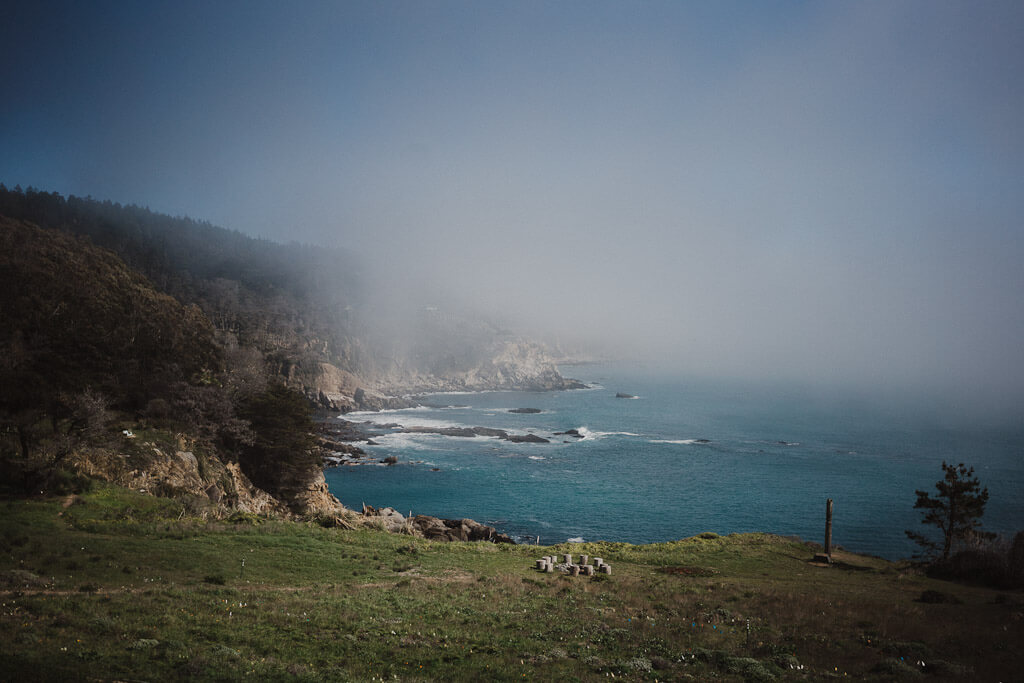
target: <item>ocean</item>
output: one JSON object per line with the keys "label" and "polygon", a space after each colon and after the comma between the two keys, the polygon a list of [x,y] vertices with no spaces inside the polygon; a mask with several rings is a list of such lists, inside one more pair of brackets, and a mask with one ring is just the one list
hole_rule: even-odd
{"label": "ocean", "polygon": [[[491,392],[431,395],[429,407],[342,416],[346,420],[428,427],[484,427],[540,436],[551,443],[514,443],[494,437],[462,437],[382,431],[366,449],[377,460],[396,455],[400,463],[393,466],[345,466],[325,470],[329,488],[346,506],[360,510],[361,503],[447,518],[471,517],[523,542],[549,544],[581,539],[645,543],[675,540],[710,531],[722,534],[762,531],[823,542],[827,498],[834,500],[833,543],[852,551],[896,559],[911,557],[918,549],[903,530],[931,532],[913,507],[916,488],[934,493],[934,483],[942,477],[941,462],[968,463],[991,494],[982,526],[1009,537],[1024,526],[1024,430],[958,426],[886,403],[787,386],[665,377],[622,364],[565,367],[562,373],[588,383],[593,388],[561,392]],[[555,434],[575,429],[585,438]],[[523,407],[541,412],[511,413]]]}

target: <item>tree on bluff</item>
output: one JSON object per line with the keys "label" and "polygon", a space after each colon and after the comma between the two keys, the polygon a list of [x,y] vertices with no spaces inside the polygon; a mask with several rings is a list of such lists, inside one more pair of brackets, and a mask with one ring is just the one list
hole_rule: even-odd
{"label": "tree on bluff", "polygon": [[301,393],[278,384],[248,398],[240,406],[239,415],[250,422],[253,434],[253,443],[242,448],[238,459],[243,471],[257,486],[286,501],[293,499],[296,494],[308,487],[319,471],[322,463],[315,449],[314,429],[309,402]]}
{"label": "tree on bluff", "polygon": [[[942,533],[941,560],[949,560],[953,544],[972,538],[994,538],[996,534],[980,531],[980,520],[989,497],[988,488],[981,488],[979,480],[974,476],[974,469],[966,467],[963,463],[955,466],[942,462],[944,478],[935,484],[938,494],[934,499],[927,491],[916,490],[917,500],[914,507],[925,511],[921,523],[937,527]],[[930,554],[939,552],[940,545],[924,535],[907,530],[906,534]]]}

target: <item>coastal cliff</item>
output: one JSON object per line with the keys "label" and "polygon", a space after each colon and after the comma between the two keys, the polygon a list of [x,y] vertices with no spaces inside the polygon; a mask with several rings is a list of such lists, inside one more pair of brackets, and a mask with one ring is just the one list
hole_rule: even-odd
{"label": "coastal cliff", "polygon": [[359,262],[348,252],[270,243],[189,219],[173,218],[135,207],[28,190],[0,187],[0,296],[5,318],[0,337],[0,466],[4,484],[30,491],[71,472],[154,494],[174,497],[212,517],[238,512],[337,518],[346,510],[327,490],[309,411],[313,405],[327,411],[377,410],[415,405],[413,395],[432,391],[561,390],[583,386],[562,377],[544,348],[474,314],[425,306],[404,317],[399,335],[381,332],[397,328],[374,324],[380,312],[366,293]]}
{"label": "coastal cliff", "polygon": [[448,357],[443,365],[433,364],[432,372],[424,372],[414,367],[407,366],[385,378],[379,386],[381,391],[399,395],[455,391],[493,391],[510,390],[533,391],[555,391],[584,388],[580,382],[565,378],[560,374],[544,347],[537,343],[521,339],[499,340],[489,343],[478,357],[467,360]]}

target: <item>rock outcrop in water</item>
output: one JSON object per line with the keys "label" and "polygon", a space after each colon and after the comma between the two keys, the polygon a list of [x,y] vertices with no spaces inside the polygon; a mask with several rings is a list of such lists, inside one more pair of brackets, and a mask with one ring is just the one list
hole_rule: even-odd
{"label": "rock outcrop in water", "polygon": [[515,443],[551,443],[548,439],[532,434],[516,435],[500,429],[481,427],[441,427],[411,426],[398,429],[403,433],[434,434],[451,437],[472,438],[478,436],[495,437]]}

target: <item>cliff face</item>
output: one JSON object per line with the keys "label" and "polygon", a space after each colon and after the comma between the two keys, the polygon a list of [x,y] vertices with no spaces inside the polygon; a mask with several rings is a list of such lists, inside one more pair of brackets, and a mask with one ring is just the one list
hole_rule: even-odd
{"label": "cliff face", "polygon": [[288,517],[295,516],[338,516],[346,509],[328,490],[322,472],[287,505],[254,485],[235,462],[224,462],[180,437],[175,440],[163,433],[124,437],[122,444],[98,448],[77,449],[66,458],[64,465],[90,477],[135,490],[177,499],[186,504],[190,513],[219,518],[237,511],[260,515]]}
{"label": "cliff face", "polygon": [[113,447],[78,449],[68,456],[66,465],[83,474],[135,490],[182,500],[191,508],[190,513],[221,517],[234,511],[263,515],[288,515],[287,507],[251,483],[237,463],[225,463],[198,450],[186,450],[191,447],[183,441],[174,443],[167,439],[126,439],[122,447]]}
{"label": "cliff face", "polygon": [[[364,262],[343,250],[276,244],[188,219],[173,218],[135,207],[34,191],[16,192],[0,186],[0,214],[28,221],[55,231],[62,241],[71,234],[81,236],[119,256],[122,270],[144,276],[161,295],[185,305],[191,316],[186,325],[164,326],[178,337],[187,331],[198,339],[186,339],[192,349],[215,335],[222,346],[236,346],[257,355],[249,363],[263,366],[253,371],[281,378],[322,407],[332,410],[375,409],[404,405],[394,396],[425,391],[514,389],[557,390],[580,386],[562,378],[542,347],[516,338],[483,315],[443,305],[408,305],[398,312],[374,296]],[[216,363],[203,357],[198,365],[210,367]],[[420,294],[410,285],[410,297]]]}
{"label": "cliff face", "polygon": [[471,356],[450,356],[432,364],[432,373],[408,366],[398,368],[382,380],[377,388],[382,392],[396,394],[410,394],[447,391],[478,391],[501,390],[550,391],[583,388],[579,382],[562,377],[542,346],[533,342],[518,340],[496,340],[486,346],[484,352]]}
{"label": "cliff face", "polygon": [[[272,244],[193,221],[154,214],[147,210],[44,193],[12,191],[0,186],[0,303],[4,318],[0,331],[0,471],[18,471],[26,482],[41,471],[68,468],[130,488],[181,499],[213,516],[234,510],[263,514],[338,515],[343,508],[327,490],[314,448],[278,444],[281,434],[306,434],[306,427],[278,424],[281,410],[258,410],[284,383],[329,411],[373,410],[411,406],[410,394],[436,391],[559,390],[582,386],[561,376],[542,346],[514,337],[484,316],[427,306],[392,312],[384,325],[344,252]],[[141,435],[121,438],[114,424],[133,427]],[[308,413],[303,399],[288,390],[300,406],[296,411]]]}

